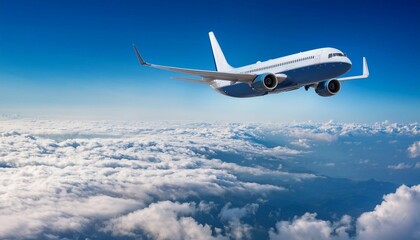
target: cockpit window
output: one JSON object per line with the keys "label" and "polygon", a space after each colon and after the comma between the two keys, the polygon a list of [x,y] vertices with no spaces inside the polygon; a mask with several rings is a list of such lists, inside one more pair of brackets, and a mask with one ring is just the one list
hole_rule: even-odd
{"label": "cockpit window", "polygon": [[328,58],[331,58],[337,56],[345,57],[346,55],[342,53],[330,53],[328,56]]}

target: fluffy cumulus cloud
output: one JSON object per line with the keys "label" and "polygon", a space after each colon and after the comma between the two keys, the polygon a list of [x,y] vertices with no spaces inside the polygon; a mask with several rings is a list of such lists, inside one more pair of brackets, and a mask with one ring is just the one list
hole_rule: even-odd
{"label": "fluffy cumulus cloud", "polygon": [[[409,187],[404,185],[398,188],[396,192],[384,196],[382,203],[376,206],[373,211],[364,213],[357,219],[355,225],[349,216],[345,215],[338,221],[328,221],[317,219],[315,214],[307,213],[300,217],[296,217],[291,221],[281,221],[276,224],[275,228],[271,229],[269,233],[270,239],[334,239],[384,240],[403,239],[420,239],[420,230],[418,227],[420,224],[420,185]],[[351,234],[353,227],[355,230],[355,234]]]}
{"label": "fluffy cumulus cloud", "polygon": [[211,227],[207,224],[202,225],[198,223],[191,217],[195,212],[201,210],[193,203],[181,203],[166,201],[153,203],[146,208],[132,212],[123,216],[109,220],[106,224],[105,231],[111,231],[114,236],[130,236],[135,237],[137,232],[143,232],[147,236],[156,239],[172,239],[176,240],[187,239],[223,239],[223,236],[213,236]]}
{"label": "fluffy cumulus cloud", "polygon": [[412,144],[412,145],[408,147],[407,152],[408,150],[408,154],[410,158],[415,158],[420,156],[420,141],[417,141]]}
{"label": "fluffy cumulus cloud", "polygon": [[316,219],[316,214],[307,213],[300,217],[295,217],[291,222],[287,221],[282,221],[277,223],[274,229],[270,230],[269,235],[271,239],[280,239],[278,240],[287,239],[294,240],[316,239],[320,240],[337,239],[349,239],[348,231],[351,227],[351,217],[346,215],[342,217],[339,221],[332,223],[329,221],[327,221]]}
{"label": "fluffy cumulus cloud", "polygon": [[[355,134],[405,134],[414,135],[420,133],[417,124],[400,125],[386,122],[374,125],[326,123],[260,124],[224,124],[161,122],[152,123],[136,122],[91,122],[69,121],[13,120],[0,120],[0,239],[23,239],[27,238],[52,239],[83,237],[92,239],[125,238],[184,239],[241,239],[252,238],[252,232],[255,227],[250,220],[257,217],[262,205],[272,194],[292,192],[291,184],[319,179],[317,175],[300,171],[295,172],[268,164],[260,164],[261,159],[279,165],[309,153],[316,141],[327,142],[336,141],[340,136]],[[397,218],[403,225],[402,229],[407,231],[418,223],[418,187],[412,188],[402,187],[394,194],[387,195],[382,203],[374,211],[363,214],[357,221],[357,236],[372,236],[373,232],[382,233],[380,229],[389,225],[382,216],[407,216],[403,219]],[[316,214],[306,214],[291,221],[279,221],[268,233],[273,238],[303,239],[312,234],[319,239],[344,239],[353,226],[351,217],[346,216],[335,222],[316,219]],[[265,140],[276,134],[290,137],[290,144],[264,144]],[[410,237],[419,235],[402,235]]]}
{"label": "fluffy cumulus cloud", "polygon": [[221,220],[226,225],[222,228],[213,227],[207,224],[200,224],[192,217],[197,213],[209,211],[209,204],[202,202],[198,204],[192,202],[186,203],[182,203],[166,201],[162,201],[151,204],[146,208],[132,212],[126,215],[109,220],[101,231],[110,232],[115,236],[127,236],[138,237],[138,232],[143,232],[146,237],[151,237],[155,239],[251,239],[251,226],[241,222],[241,218],[253,216],[258,208],[258,204],[248,204],[243,207],[237,208],[232,208],[230,203],[226,204],[221,210],[219,216]]}
{"label": "fluffy cumulus cloud", "polygon": [[364,213],[357,219],[357,233],[358,239],[406,239],[420,239],[420,212],[420,185],[410,187],[404,186],[399,187],[396,192],[384,196],[383,202],[375,207],[374,211]]}
{"label": "fluffy cumulus cloud", "polygon": [[250,232],[252,228],[249,224],[246,224],[240,221],[243,218],[255,214],[258,209],[259,205],[254,203],[252,204],[248,204],[243,207],[231,207],[231,203],[227,203],[221,210],[219,216],[222,222],[228,224],[224,226],[228,233],[228,237],[232,239],[251,239],[251,234]]}

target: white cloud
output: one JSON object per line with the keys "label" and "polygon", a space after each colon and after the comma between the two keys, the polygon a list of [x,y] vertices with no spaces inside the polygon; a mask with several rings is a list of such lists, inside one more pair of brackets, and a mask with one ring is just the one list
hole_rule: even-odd
{"label": "white cloud", "polygon": [[337,123],[333,121],[322,123],[317,123],[310,121],[306,122],[282,123],[274,123],[260,124],[257,126],[252,126],[249,132],[251,134],[257,138],[264,140],[266,138],[274,138],[281,136],[292,138],[291,143],[292,144],[306,148],[311,146],[307,144],[310,140],[312,146],[314,146],[316,142],[321,142],[330,143],[336,141],[341,137],[363,135],[377,135],[400,136],[417,136],[420,132],[420,127],[418,123],[403,124],[391,123],[387,121],[379,123],[370,124],[350,123]]}
{"label": "white cloud", "polygon": [[269,235],[270,239],[277,239],[281,240],[286,239],[295,240],[318,239],[316,240],[339,239],[349,239],[348,231],[351,227],[351,217],[346,215],[342,217],[340,221],[332,223],[333,222],[316,219],[316,214],[305,213],[302,217],[296,217],[291,221],[281,221],[276,224],[275,228],[270,230]]}
{"label": "white cloud", "polygon": [[[0,238],[37,238],[40,234],[49,229],[53,232],[59,232],[78,231],[83,230],[83,226],[88,224],[94,220],[107,219],[119,213],[128,211],[135,208],[139,207],[139,203],[133,200],[128,200],[106,196],[94,196],[78,200],[77,198],[44,196],[51,199],[44,199],[27,193],[28,199],[19,200],[14,198],[9,198],[9,203],[0,210]],[[3,203],[5,199],[2,195],[0,202]]]}
{"label": "white cloud", "polygon": [[242,223],[237,219],[233,219],[227,223],[229,224],[227,225],[225,225],[226,236],[230,239],[239,239],[237,240],[246,239],[252,239],[251,232],[252,228],[253,229],[251,225]]}
{"label": "white cloud", "polygon": [[224,234],[222,234],[222,229],[216,228],[206,224],[200,224],[192,217],[196,214],[207,210],[207,204],[203,203],[197,204],[190,202],[186,203],[182,203],[166,201],[152,203],[147,207],[107,221],[101,231],[106,232],[111,232],[113,236],[128,236],[137,238],[145,235],[154,239],[251,239],[251,234],[252,226],[241,222],[241,218],[254,215],[258,208],[258,204],[248,204],[241,208],[230,208],[231,204],[229,203],[224,206],[220,212],[219,216],[224,223],[228,223],[224,227]]}
{"label": "white cloud", "polygon": [[251,233],[252,227],[248,224],[243,223],[241,220],[243,218],[255,214],[258,209],[259,205],[254,203],[252,204],[248,204],[243,207],[239,208],[231,208],[232,203],[227,203],[221,210],[219,216],[222,222],[226,222],[228,223],[225,227],[226,232],[228,237],[232,239],[251,239]]}
{"label": "white cloud", "polygon": [[222,221],[229,221],[233,219],[240,219],[246,216],[251,214],[255,214],[259,206],[258,204],[248,204],[245,206],[241,208],[231,208],[232,204],[231,203],[227,203],[221,210],[220,214],[219,215]]}
{"label": "white cloud", "polygon": [[[373,211],[363,213],[357,220],[354,226],[350,217],[345,215],[338,221],[333,222],[317,219],[315,214],[307,213],[300,217],[296,217],[291,221],[281,221],[276,224],[275,228],[271,229],[269,233],[270,239],[342,239],[375,240],[412,239],[420,239],[420,230],[418,226],[420,225],[420,185],[409,187],[402,185],[393,193],[384,196],[381,204],[377,205]],[[356,236],[350,237],[349,232],[354,228],[356,232]]]}
{"label": "white cloud", "polygon": [[399,163],[396,165],[388,165],[389,170],[390,169],[397,170],[401,170],[410,168],[410,165],[409,165],[405,163]]}
{"label": "white cloud", "polygon": [[417,141],[412,144],[412,145],[408,147],[407,152],[408,150],[408,154],[410,158],[415,158],[420,156],[420,141]]}
{"label": "white cloud", "polygon": [[172,239],[176,240],[187,239],[208,239],[223,238],[220,236],[212,237],[212,228],[208,225],[203,225],[198,223],[191,217],[198,209],[194,203],[181,203],[166,201],[153,203],[148,207],[108,221],[103,231],[110,231],[114,236],[119,236],[142,237],[135,233],[144,232],[146,235],[151,236],[155,239]]}
{"label": "white cloud", "polygon": [[359,162],[359,164],[367,164],[371,161],[368,159],[361,159]]}
{"label": "white cloud", "polygon": [[294,141],[289,142],[292,144],[303,148],[310,148],[310,145],[308,139],[298,139]]}
{"label": "white cloud", "polygon": [[384,196],[383,202],[375,207],[374,211],[365,213],[360,216],[357,221],[357,231],[358,239],[382,240],[391,239],[420,239],[420,185],[410,187],[404,186],[399,187],[396,192]]}

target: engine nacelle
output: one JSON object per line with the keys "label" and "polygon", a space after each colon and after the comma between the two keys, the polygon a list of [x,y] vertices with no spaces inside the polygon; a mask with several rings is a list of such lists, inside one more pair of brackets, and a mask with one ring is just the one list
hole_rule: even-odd
{"label": "engine nacelle", "polygon": [[251,85],[253,89],[259,92],[268,92],[273,90],[277,87],[278,83],[278,81],[275,75],[270,73],[265,73],[257,76],[253,81]]}
{"label": "engine nacelle", "polygon": [[318,83],[318,85],[315,89],[315,92],[320,96],[326,97],[328,96],[332,96],[336,94],[340,91],[341,85],[339,81],[335,79],[331,79],[333,80],[330,80]]}

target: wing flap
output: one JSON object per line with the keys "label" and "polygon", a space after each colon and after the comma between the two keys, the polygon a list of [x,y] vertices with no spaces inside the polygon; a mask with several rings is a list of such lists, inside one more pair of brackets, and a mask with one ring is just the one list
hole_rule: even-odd
{"label": "wing flap", "polygon": [[176,78],[174,77],[171,79],[178,80],[192,82],[196,83],[207,84],[209,85],[212,84],[212,80],[204,80],[189,78]]}

